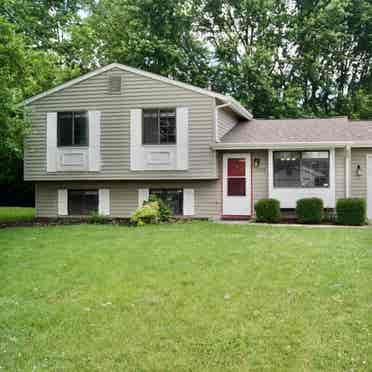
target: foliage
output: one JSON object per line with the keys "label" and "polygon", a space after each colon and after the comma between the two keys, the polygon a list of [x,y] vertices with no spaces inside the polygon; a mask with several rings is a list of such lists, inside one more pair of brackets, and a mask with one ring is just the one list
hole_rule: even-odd
{"label": "foliage", "polygon": [[256,219],[259,222],[263,222],[274,223],[279,222],[281,216],[280,209],[280,203],[278,200],[274,199],[261,199],[255,203],[255,207]]}
{"label": "foliage", "polygon": [[160,198],[153,194],[154,195],[150,195],[149,200],[149,202],[157,202],[159,206],[159,216],[160,222],[169,222],[172,216],[172,212],[168,205]]}
{"label": "foliage", "polygon": [[159,205],[158,202],[149,202],[140,207],[135,211],[131,217],[131,223],[137,226],[142,226],[146,224],[155,224],[159,223],[160,219]]}
{"label": "foliage", "polygon": [[323,218],[324,214],[323,200],[319,198],[304,198],[298,200],[296,204],[296,215],[300,223],[311,223],[316,224],[321,222]]}
{"label": "foliage", "polygon": [[371,251],[372,229],[277,227],[222,224],[199,222],[149,227],[140,230],[122,226],[83,225],[1,229],[0,234],[0,319],[1,361],[2,371],[64,371],[68,372],[123,371],[185,371],[222,372],[242,371],[309,372],[369,371],[372,364],[371,341],[371,284],[372,268]]}
{"label": "foliage", "polygon": [[337,200],[336,209],[336,223],[343,225],[362,225],[366,223],[366,203],[364,199],[352,198],[348,198],[346,199],[341,199]]}
{"label": "foliage", "polygon": [[97,212],[94,212],[89,216],[88,221],[89,223],[94,224],[103,224],[105,223],[107,219],[102,215]]}

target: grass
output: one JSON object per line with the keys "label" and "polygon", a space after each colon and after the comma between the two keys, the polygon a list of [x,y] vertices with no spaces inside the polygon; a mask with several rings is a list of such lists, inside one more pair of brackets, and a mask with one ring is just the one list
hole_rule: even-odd
{"label": "grass", "polygon": [[0,207],[0,223],[3,222],[29,221],[35,218],[35,210],[34,208],[16,207]]}
{"label": "grass", "polygon": [[372,371],[372,229],[325,228],[321,229],[239,225],[224,225],[205,222],[136,228],[85,225],[4,229],[0,231],[0,371],[302,371]]}

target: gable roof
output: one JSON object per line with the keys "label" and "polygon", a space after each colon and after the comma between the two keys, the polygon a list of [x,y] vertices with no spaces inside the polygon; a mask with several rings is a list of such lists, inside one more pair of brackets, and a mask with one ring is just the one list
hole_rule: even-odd
{"label": "gable roof", "polygon": [[233,111],[237,113],[240,116],[248,120],[252,119],[252,114],[247,110],[237,101],[232,97],[223,95],[219,93],[204,89],[178,81],[167,78],[163,76],[138,69],[125,65],[117,63],[112,63],[76,78],[29,98],[22,102],[22,105],[28,105],[40,99],[67,88],[97,75],[115,68],[119,69],[149,78],[155,80],[156,80],[182,88],[193,91],[200,94],[209,96],[219,100],[229,105]]}
{"label": "gable roof", "polygon": [[332,118],[289,119],[255,119],[251,121],[240,123],[224,136],[219,144],[215,145],[215,148],[222,148],[240,146],[268,148],[274,146],[318,145],[338,145],[343,146],[347,144],[354,145],[372,145],[372,121],[351,121],[346,117],[336,117]]}

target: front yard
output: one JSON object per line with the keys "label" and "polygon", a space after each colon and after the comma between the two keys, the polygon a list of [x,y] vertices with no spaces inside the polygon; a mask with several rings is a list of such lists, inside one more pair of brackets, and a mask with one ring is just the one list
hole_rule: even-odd
{"label": "front yard", "polygon": [[0,229],[0,371],[275,371],[371,371],[372,364],[372,229],[272,227],[266,226],[223,225],[204,222],[138,228],[86,225]]}

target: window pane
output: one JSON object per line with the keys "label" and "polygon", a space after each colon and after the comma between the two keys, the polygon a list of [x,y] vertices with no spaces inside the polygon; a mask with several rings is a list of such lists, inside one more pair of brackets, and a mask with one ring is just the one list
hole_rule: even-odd
{"label": "window pane", "polygon": [[230,196],[245,196],[246,194],[246,179],[244,178],[229,178],[228,181],[228,190],[227,195]]}
{"label": "window pane", "polygon": [[155,195],[159,198],[164,201],[164,203],[168,205],[174,215],[182,215],[183,213],[183,190],[181,189],[150,189],[150,195]]}
{"label": "window pane", "polygon": [[88,145],[88,123],[87,116],[86,112],[78,112],[74,113],[74,144],[77,145]]}
{"label": "window pane", "polygon": [[245,159],[228,159],[228,177],[234,177],[236,176],[245,177]]}
{"label": "window pane", "polygon": [[176,142],[176,114],[175,110],[160,110],[160,143],[163,144],[175,144]]}
{"label": "window pane", "polygon": [[158,115],[158,111],[156,110],[144,110],[143,115],[143,144],[159,144],[159,132]]}
{"label": "window pane", "polygon": [[329,187],[329,158],[317,158],[313,159],[309,158],[307,159],[302,159],[301,164],[301,187]]}
{"label": "window pane", "polygon": [[72,112],[62,112],[58,113],[57,135],[57,140],[58,146],[71,146],[73,143],[72,130],[73,126],[72,122],[73,118]]}
{"label": "window pane", "polygon": [[69,215],[89,215],[93,213],[98,211],[98,190],[68,190],[68,203]]}
{"label": "window pane", "polygon": [[274,152],[274,187],[301,187],[300,176],[300,165],[301,153],[299,152],[289,151],[291,152]]}

